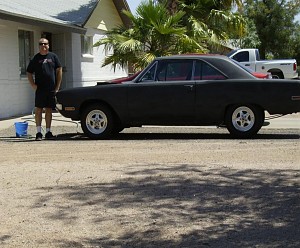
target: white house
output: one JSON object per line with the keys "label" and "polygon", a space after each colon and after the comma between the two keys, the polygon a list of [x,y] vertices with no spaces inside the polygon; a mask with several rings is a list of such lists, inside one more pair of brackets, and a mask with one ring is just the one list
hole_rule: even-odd
{"label": "white house", "polygon": [[126,0],[70,0],[66,1],[52,0],[0,0],[0,120],[14,116],[30,113],[34,106],[34,93],[28,82],[26,74],[26,68],[30,60],[38,51],[38,40],[42,37],[48,38],[50,45],[50,50],[56,53],[59,57],[63,66],[63,77],[62,88],[66,88],[82,86],[96,85],[97,81],[103,81],[127,75],[127,72],[118,67],[115,72],[111,66],[101,67],[103,61],[106,55],[103,47],[92,47],[94,43],[104,36],[105,31],[121,24],[129,25],[129,20],[122,13],[123,9],[129,10]]}

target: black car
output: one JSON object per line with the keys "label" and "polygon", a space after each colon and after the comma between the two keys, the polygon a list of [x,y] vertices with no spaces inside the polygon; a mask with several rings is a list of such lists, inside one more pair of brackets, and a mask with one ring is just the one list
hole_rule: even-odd
{"label": "black car", "polygon": [[125,128],[146,125],[172,125],[189,126],[202,125],[226,126],[232,136],[243,138],[248,138],[256,134],[263,125],[265,117],[265,111],[272,115],[285,114],[300,112],[300,80],[271,80],[258,79],[225,56],[217,55],[177,55],[157,58],[132,81],[117,84],[105,83],[90,87],[81,87],[62,90],[56,94],[57,108],[62,115],[80,122],[84,133],[92,139],[103,139],[119,132]]}

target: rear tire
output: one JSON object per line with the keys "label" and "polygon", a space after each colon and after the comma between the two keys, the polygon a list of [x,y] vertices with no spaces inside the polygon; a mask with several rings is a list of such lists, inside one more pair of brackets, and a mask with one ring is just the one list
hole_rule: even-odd
{"label": "rear tire", "polygon": [[112,113],[109,108],[104,105],[100,104],[94,104],[85,108],[82,115],[81,120],[81,125],[82,129],[86,136],[87,136],[92,139],[105,139],[111,135],[113,131],[114,126]]}
{"label": "rear tire", "polygon": [[273,80],[274,79],[284,79],[284,76],[282,72],[271,72]]}
{"label": "rear tire", "polygon": [[235,105],[230,107],[227,111],[225,116],[225,120],[226,126],[231,135],[238,138],[249,138],[255,135],[261,128],[263,124],[264,120],[264,111],[258,107],[251,105]]}

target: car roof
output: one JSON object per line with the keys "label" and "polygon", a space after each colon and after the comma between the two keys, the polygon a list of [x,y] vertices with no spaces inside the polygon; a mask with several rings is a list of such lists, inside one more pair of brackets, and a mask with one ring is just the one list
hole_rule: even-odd
{"label": "car roof", "polygon": [[214,57],[217,58],[221,58],[228,59],[228,57],[224,55],[216,54],[195,54],[191,53],[193,54],[184,54],[174,55],[158,57],[156,59],[160,60],[161,59],[165,60],[166,59],[175,59],[192,58],[192,59],[199,58],[210,58]]}
{"label": "car roof", "polygon": [[197,60],[197,59],[206,61],[207,62],[219,70],[227,76],[228,78],[233,79],[257,79],[256,77],[249,72],[243,69],[238,65],[234,63],[231,59],[224,55],[216,54],[181,54],[179,55],[175,55],[159,57],[155,58],[153,62],[158,61],[176,60],[191,59]]}

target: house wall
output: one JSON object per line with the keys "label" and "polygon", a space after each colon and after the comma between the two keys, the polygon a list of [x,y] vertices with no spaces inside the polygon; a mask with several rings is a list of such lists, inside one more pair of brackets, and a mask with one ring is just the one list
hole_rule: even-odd
{"label": "house wall", "polygon": [[33,30],[32,27],[8,21],[0,20],[0,119],[2,119],[18,115],[30,113],[34,106],[34,93],[26,78],[20,77],[19,66],[19,58],[18,35],[18,30],[21,29],[38,32],[37,30]]}
{"label": "house wall", "polygon": [[[65,69],[72,66],[72,54],[66,55],[65,43],[71,44],[71,40],[66,41],[65,37],[71,37],[70,34],[63,33],[59,30],[49,30],[51,29],[11,21],[1,20],[0,18],[0,120],[7,118],[31,113],[34,107],[34,103],[35,93],[29,83],[26,75],[20,75],[19,66],[19,53],[18,34],[18,30],[33,31],[33,56],[39,51],[38,41],[44,31],[48,32],[52,34],[52,43],[51,45],[54,51],[65,55],[60,58]],[[63,75],[63,81],[69,78],[69,72],[65,72]],[[61,43],[63,40],[63,45],[57,45]]]}
{"label": "house wall", "polygon": [[118,12],[112,0],[100,0],[94,11],[85,26],[87,27],[94,28],[100,30],[104,30],[106,31],[116,27],[122,24],[123,24]]}
{"label": "house wall", "polygon": [[[20,76],[19,67],[19,55],[18,30],[25,30],[34,32],[34,51],[33,55],[38,52],[38,41],[44,31],[52,34],[52,51],[57,53],[63,65],[63,79],[62,88],[66,88],[95,85],[99,81],[104,81],[120,77],[127,76],[127,71],[119,68],[114,69],[110,66],[101,67],[106,55],[103,46],[93,48],[93,56],[81,55],[81,38],[80,34],[63,31],[59,28],[51,29],[45,27],[32,25],[0,19],[0,120],[3,119],[31,113],[34,106],[34,93],[28,81],[26,76]],[[113,27],[122,23],[117,11],[111,0],[101,0],[86,25],[87,35],[93,36],[93,43],[95,43],[104,36],[105,31]]]}
{"label": "house wall", "polygon": [[[106,55],[103,46],[99,47],[93,47],[93,56],[85,55],[81,54],[81,38],[79,34],[72,33],[72,48],[73,64],[71,69],[73,72],[73,82],[68,85],[72,87],[89,86],[96,85],[100,81],[105,81],[121,77],[127,76],[128,74],[126,69],[117,68],[115,71],[112,66],[108,65],[109,66],[102,67],[102,65]],[[95,42],[104,36],[103,31],[92,29],[88,29],[87,34],[93,36],[93,43],[97,43]]]}
{"label": "house wall", "polygon": [[[105,81],[121,77],[124,77],[128,75],[127,69],[117,68],[115,69],[110,65],[102,67],[105,58],[108,54],[104,51],[104,46],[94,47],[92,56],[88,55],[81,55],[81,38],[79,34],[72,34],[72,49],[73,63],[72,67],[73,75],[73,87],[86,86],[95,85],[99,81]],[[122,24],[122,21],[112,1],[110,0],[100,0],[97,6],[85,26],[87,29],[86,36],[93,36],[93,45],[95,43],[105,36],[105,31],[112,29],[112,28]]]}

